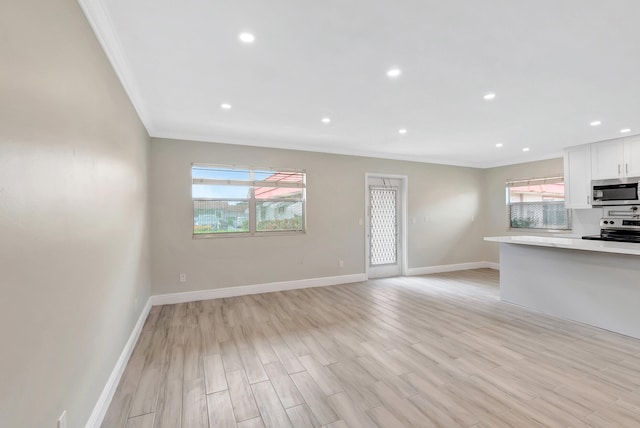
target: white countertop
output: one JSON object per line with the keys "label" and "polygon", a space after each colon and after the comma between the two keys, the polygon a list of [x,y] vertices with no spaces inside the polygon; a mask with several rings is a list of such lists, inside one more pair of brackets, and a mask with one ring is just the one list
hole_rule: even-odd
{"label": "white countertop", "polygon": [[640,255],[640,244],[636,243],[632,243],[590,240],[584,240],[577,238],[554,237],[536,236],[500,236],[496,237],[484,237],[485,241],[504,243],[569,249],[600,252],[636,255]]}

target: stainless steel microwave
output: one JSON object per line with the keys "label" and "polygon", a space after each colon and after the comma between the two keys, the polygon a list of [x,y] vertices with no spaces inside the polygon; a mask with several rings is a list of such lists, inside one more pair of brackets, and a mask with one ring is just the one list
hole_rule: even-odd
{"label": "stainless steel microwave", "polygon": [[592,206],[625,205],[634,205],[640,203],[640,177],[624,178],[605,180],[592,180]]}

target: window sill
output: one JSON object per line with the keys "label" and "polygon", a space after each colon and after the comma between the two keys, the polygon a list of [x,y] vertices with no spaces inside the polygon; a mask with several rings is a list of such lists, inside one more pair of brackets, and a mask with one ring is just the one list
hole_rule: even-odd
{"label": "window sill", "polygon": [[231,238],[242,238],[263,237],[286,236],[302,235],[306,234],[306,231],[279,231],[275,232],[259,232],[253,233],[247,232],[225,233],[199,234],[193,234],[191,239],[208,239]]}
{"label": "window sill", "polygon": [[574,231],[571,229],[549,229],[529,228],[508,228],[507,231],[510,232],[521,232],[519,231],[530,233],[541,233],[545,234],[549,233],[558,234],[569,234]]}

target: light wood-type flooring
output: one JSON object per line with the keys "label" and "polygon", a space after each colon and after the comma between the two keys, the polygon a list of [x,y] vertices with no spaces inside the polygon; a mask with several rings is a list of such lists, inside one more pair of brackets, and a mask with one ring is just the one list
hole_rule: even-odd
{"label": "light wood-type flooring", "polygon": [[394,427],[640,427],[640,341],[591,327],[538,314],[498,301],[498,273],[489,269],[416,277],[392,278],[352,284],[153,307],[102,426],[136,428],[167,427]]}

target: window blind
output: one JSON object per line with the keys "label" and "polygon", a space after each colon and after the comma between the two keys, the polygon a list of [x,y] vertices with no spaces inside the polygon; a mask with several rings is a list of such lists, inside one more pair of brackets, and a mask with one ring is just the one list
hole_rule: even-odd
{"label": "window blind", "polygon": [[549,184],[558,184],[564,182],[564,176],[553,176],[551,177],[540,178],[524,179],[516,179],[518,180],[510,179],[506,180],[506,187],[516,187],[529,186]]}

